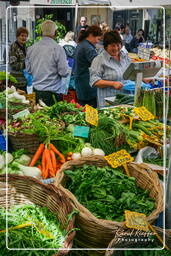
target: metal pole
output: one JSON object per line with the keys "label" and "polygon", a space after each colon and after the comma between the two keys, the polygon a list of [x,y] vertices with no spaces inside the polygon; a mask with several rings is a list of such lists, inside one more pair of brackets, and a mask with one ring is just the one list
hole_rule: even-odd
{"label": "metal pole", "polygon": [[[166,223],[166,229],[170,229],[171,227],[171,132],[170,135],[170,140],[169,157],[169,168],[167,177],[166,192],[166,220],[165,225]],[[171,38],[171,33],[169,33],[169,49],[170,51]],[[171,8],[170,10],[170,30],[171,28]],[[171,60],[170,52],[169,53],[169,60]],[[169,99],[168,100],[169,102]]]}

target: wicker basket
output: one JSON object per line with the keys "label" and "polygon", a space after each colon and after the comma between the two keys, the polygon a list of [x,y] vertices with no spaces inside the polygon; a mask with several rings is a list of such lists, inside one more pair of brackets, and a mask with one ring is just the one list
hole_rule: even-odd
{"label": "wicker basket", "polygon": [[66,195],[58,188],[53,185],[45,185],[40,182],[36,179],[27,176],[27,177],[15,175],[8,175],[8,187],[7,202],[6,199],[6,179],[5,175],[0,175],[0,206],[4,207],[8,206],[9,208],[15,205],[23,204],[33,204],[41,206],[46,207],[52,212],[56,215],[61,224],[61,227],[67,231],[68,235],[65,240],[63,245],[63,249],[58,252],[56,256],[68,254],[69,250],[72,246],[75,233],[74,229],[75,215],[68,221],[67,216],[72,212],[73,208],[71,205],[70,201]]}
{"label": "wicker basket", "polygon": [[[149,244],[148,240],[147,242],[124,242],[120,239],[119,241],[117,237],[113,237],[115,238],[110,242],[106,251],[105,256],[113,256],[118,255],[118,250],[115,250],[115,248],[135,248],[135,246],[141,248],[147,248],[145,247]],[[171,230],[165,230],[165,242],[167,246],[171,249]],[[159,235],[160,235],[162,239],[164,235],[164,230],[158,227],[153,226]],[[133,237],[133,236],[136,231],[137,230],[130,230],[131,236],[130,238]],[[161,246],[162,249],[163,245],[158,241],[158,245]],[[126,231],[128,230],[124,230],[122,231]]]}
{"label": "wicker basket", "polygon": [[18,133],[20,132],[16,133],[9,132],[8,134],[8,138],[10,142],[13,149],[13,150],[24,149],[28,152],[28,153],[33,154],[35,153],[40,143],[38,136],[36,134],[32,134]]}
{"label": "wicker basket", "polygon": [[[60,187],[69,197],[72,201],[74,206],[80,211],[80,213],[76,220],[76,225],[81,229],[77,233],[77,238],[80,246],[90,248],[106,248],[114,236],[118,227],[123,227],[125,222],[118,222],[107,220],[98,219],[87,209],[82,205],[81,205],[73,194],[62,186],[65,182],[64,170],[71,169],[75,166],[81,166],[84,164],[90,165],[103,166],[107,165],[106,160],[102,157],[98,156],[94,157],[88,157],[66,162],[61,169],[57,174],[55,181],[55,185]],[[163,204],[163,192],[162,187],[159,181],[157,174],[151,171],[146,171],[145,169],[134,163],[128,165],[130,175],[136,178],[136,184],[142,188],[150,191],[150,197],[154,198],[156,204],[156,208],[147,218],[148,222],[153,222],[157,218],[159,214],[162,210]]]}

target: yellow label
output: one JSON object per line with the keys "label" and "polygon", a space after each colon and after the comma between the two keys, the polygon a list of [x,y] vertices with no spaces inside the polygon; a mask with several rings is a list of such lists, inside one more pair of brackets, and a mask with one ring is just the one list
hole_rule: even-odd
{"label": "yellow label", "polygon": [[94,108],[88,105],[86,105],[86,109],[85,116],[86,121],[92,125],[93,125],[97,126],[98,124],[98,113],[97,109]]}
{"label": "yellow label", "polygon": [[160,142],[158,137],[156,136],[152,136],[146,135],[144,132],[143,135],[142,135],[144,139],[145,140],[151,143],[152,144],[159,146],[163,146],[162,145]]}
{"label": "yellow label", "polygon": [[110,165],[114,168],[116,168],[125,164],[133,161],[135,159],[125,150],[121,150],[117,152],[116,152],[104,157]]}
{"label": "yellow label", "polygon": [[144,121],[147,121],[155,118],[154,115],[143,106],[142,107],[138,107],[133,109],[133,110],[139,117],[141,119]]}
{"label": "yellow label", "polygon": [[146,217],[146,215],[141,213],[129,211],[127,210],[125,210],[125,217],[126,225],[128,228],[132,228],[145,231],[149,231],[148,224]]}

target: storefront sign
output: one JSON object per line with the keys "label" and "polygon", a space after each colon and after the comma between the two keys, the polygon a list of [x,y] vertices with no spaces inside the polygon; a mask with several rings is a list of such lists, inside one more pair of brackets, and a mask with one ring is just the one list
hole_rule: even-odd
{"label": "storefront sign", "polygon": [[146,231],[149,231],[147,219],[146,221],[146,215],[141,213],[129,211],[127,210],[125,210],[125,217],[126,225],[129,229],[130,228]]}
{"label": "storefront sign", "polygon": [[98,124],[98,113],[97,109],[94,108],[88,105],[86,105],[85,120],[92,125],[93,125],[97,126]]}
{"label": "storefront sign", "polygon": [[76,4],[76,0],[30,0],[30,3],[33,4],[38,5],[36,4],[41,5],[74,5]]}
{"label": "storefront sign", "polygon": [[135,113],[136,114],[140,117],[139,118],[143,120],[144,121],[148,121],[155,118],[154,115],[143,106],[142,107],[138,107],[133,109],[133,110]]}
{"label": "storefront sign", "polygon": [[135,159],[125,150],[121,150],[117,152],[116,152],[104,157],[110,165],[114,168],[116,168],[120,166],[125,165],[125,164],[133,161]]}

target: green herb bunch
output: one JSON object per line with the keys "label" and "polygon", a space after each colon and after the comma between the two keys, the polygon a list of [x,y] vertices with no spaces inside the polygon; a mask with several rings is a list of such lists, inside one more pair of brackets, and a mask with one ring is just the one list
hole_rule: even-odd
{"label": "green herb bunch", "polygon": [[108,166],[100,167],[85,165],[81,167],[76,167],[72,170],[65,170],[65,175],[70,178],[67,182],[67,188],[77,197],[78,201],[91,211],[96,217],[109,220],[122,221],[124,220],[124,210],[136,211],[148,215],[154,210],[155,205],[153,199],[149,197],[149,192],[142,189],[136,185],[134,177],[129,177],[122,173],[121,168],[114,169]]}

